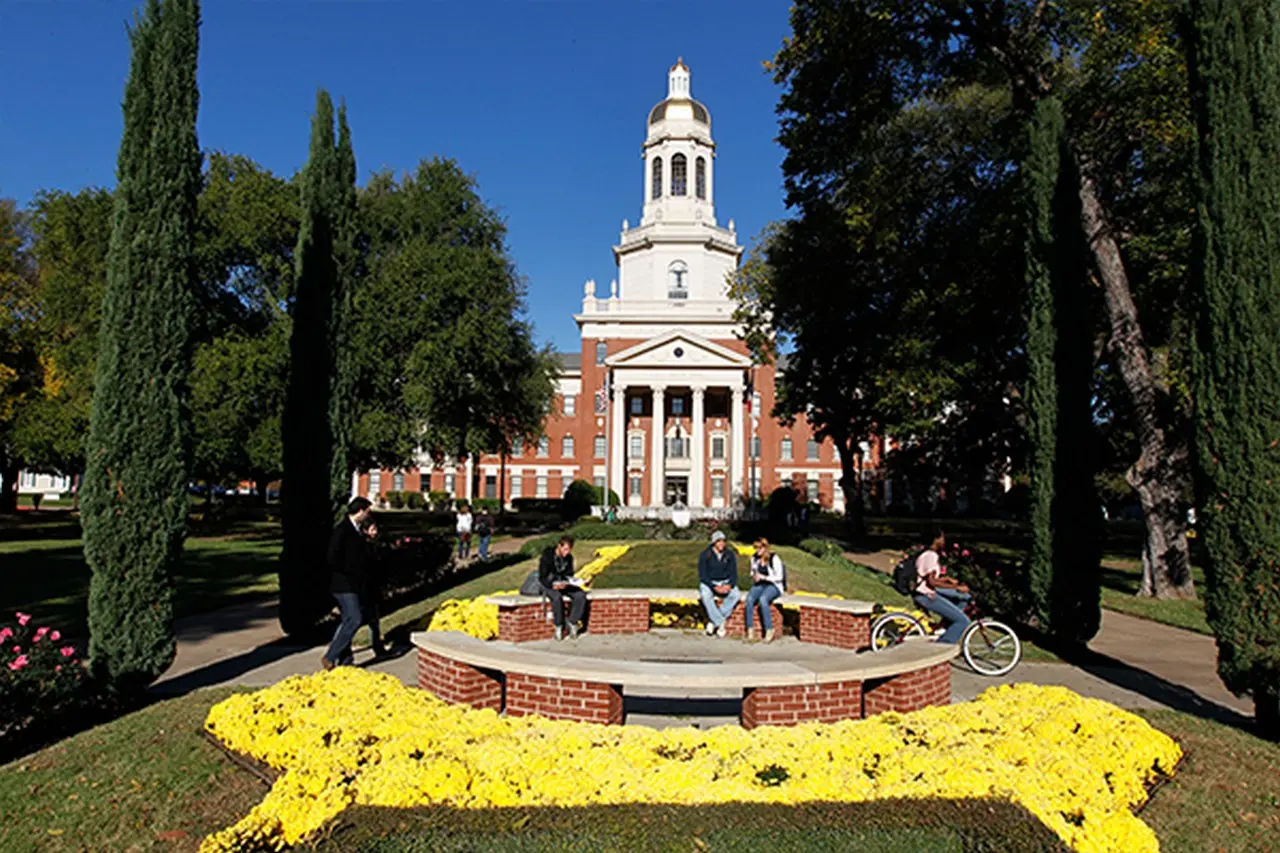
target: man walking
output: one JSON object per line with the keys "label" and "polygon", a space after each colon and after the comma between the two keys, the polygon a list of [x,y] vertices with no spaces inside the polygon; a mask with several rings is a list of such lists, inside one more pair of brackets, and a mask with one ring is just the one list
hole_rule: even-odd
{"label": "man walking", "polygon": [[[706,630],[707,635],[727,636],[726,622],[741,598],[741,593],[738,587],[737,560],[736,552],[729,547],[724,532],[717,530],[711,535],[711,544],[701,553],[698,563],[699,590],[701,599],[709,620]],[[715,601],[718,596],[723,602],[718,607]]]}
{"label": "man walking", "polygon": [[489,545],[493,530],[492,520],[486,508],[482,509],[474,521],[474,532],[478,539],[478,556],[481,561],[487,561],[489,557]]}
{"label": "man walking", "polygon": [[[340,610],[340,622],[332,640],[322,659],[322,667],[327,671],[338,665],[350,665],[355,663],[350,643],[362,621],[362,599],[365,595],[371,556],[369,545],[362,527],[369,517],[371,502],[363,497],[355,497],[348,503],[347,518],[336,526],[331,535],[327,553],[327,561],[331,574],[330,588]],[[371,525],[369,536],[376,536],[376,526]]]}

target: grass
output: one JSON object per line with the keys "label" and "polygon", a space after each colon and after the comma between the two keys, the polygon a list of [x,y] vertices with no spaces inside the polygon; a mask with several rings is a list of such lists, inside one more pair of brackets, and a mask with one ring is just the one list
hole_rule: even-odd
{"label": "grass", "polygon": [[[1141,565],[1139,560],[1108,555],[1103,564],[1102,604],[1106,608],[1180,628],[1212,636],[1212,631],[1206,621],[1203,599],[1185,600],[1161,600],[1135,596],[1141,582]],[[1193,565],[1192,576],[1198,590],[1203,591],[1206,586],[1202,568]]]}
{"label": "grass", "polygon": [[[1039,824],[1014,807],[989,802],[887,802],[860,804],[818,804],[796,807],[722,805],[692,809],[670,806],[540,810],[350,809],[313,845],[318,851],[372,850],[380,853],[574,851],[815,851],[861,849],[876,851],[1044,850],[1059,849]],[[0,849],[7,851],[150,850],[193,851],[204,834],[233,824],[263,798],[266,788],[197,734],[209,707],[231,691],[217,688],[158,703],[0,768]],[[1140,816],[1155,830],[1165,853],[1246,853],[1273,848],[1280,821],[1280,746],[1234,728],[1177,712],[1158,710],[1139,713],[1181,742],[1187,755],[1174,780],[1161,788]]]}

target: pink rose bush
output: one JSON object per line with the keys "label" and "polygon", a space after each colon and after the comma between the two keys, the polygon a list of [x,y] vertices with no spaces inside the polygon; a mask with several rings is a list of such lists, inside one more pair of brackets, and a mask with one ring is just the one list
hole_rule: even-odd
{"label": "pink rose bush", "polygon": [[35,624],[30,614],[16,613],[14,625],[0,625],[0,696],[0,746],[30,738],[39,729],[54,726],[88,694],[89,678],[74,646],[59,642],[63,637],[56,629]]}

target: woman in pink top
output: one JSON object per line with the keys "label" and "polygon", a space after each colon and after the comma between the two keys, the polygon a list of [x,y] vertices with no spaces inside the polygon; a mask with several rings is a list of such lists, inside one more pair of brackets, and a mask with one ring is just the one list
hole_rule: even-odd
{"label": "woman in pink top", "polygon": [[929,547],[916,558],[916,569],[918,581],[914,597],[915,602],[921,607],[942,617],[948,624],[938,641],[945,643],[957,643],[971,622],[963,609],[971,598],[968,588],[943,574],[939,556],[945,545],[945,535],[939,530]]}

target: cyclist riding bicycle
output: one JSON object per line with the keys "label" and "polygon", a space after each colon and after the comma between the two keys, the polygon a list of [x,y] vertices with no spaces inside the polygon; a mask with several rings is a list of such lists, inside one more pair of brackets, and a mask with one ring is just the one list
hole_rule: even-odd
{"label": "cyclist riding bicycle", "polygon": [[913,599],[919,606],[940,616],[948,623],[938,642],[956,644],[972,620],[965,614],[965,607],[971,599],[968,587],[942,573],[940,555],[945,545],[945,533],[938,531],[927,549],[918,555],[915,562],[917,582]]}

